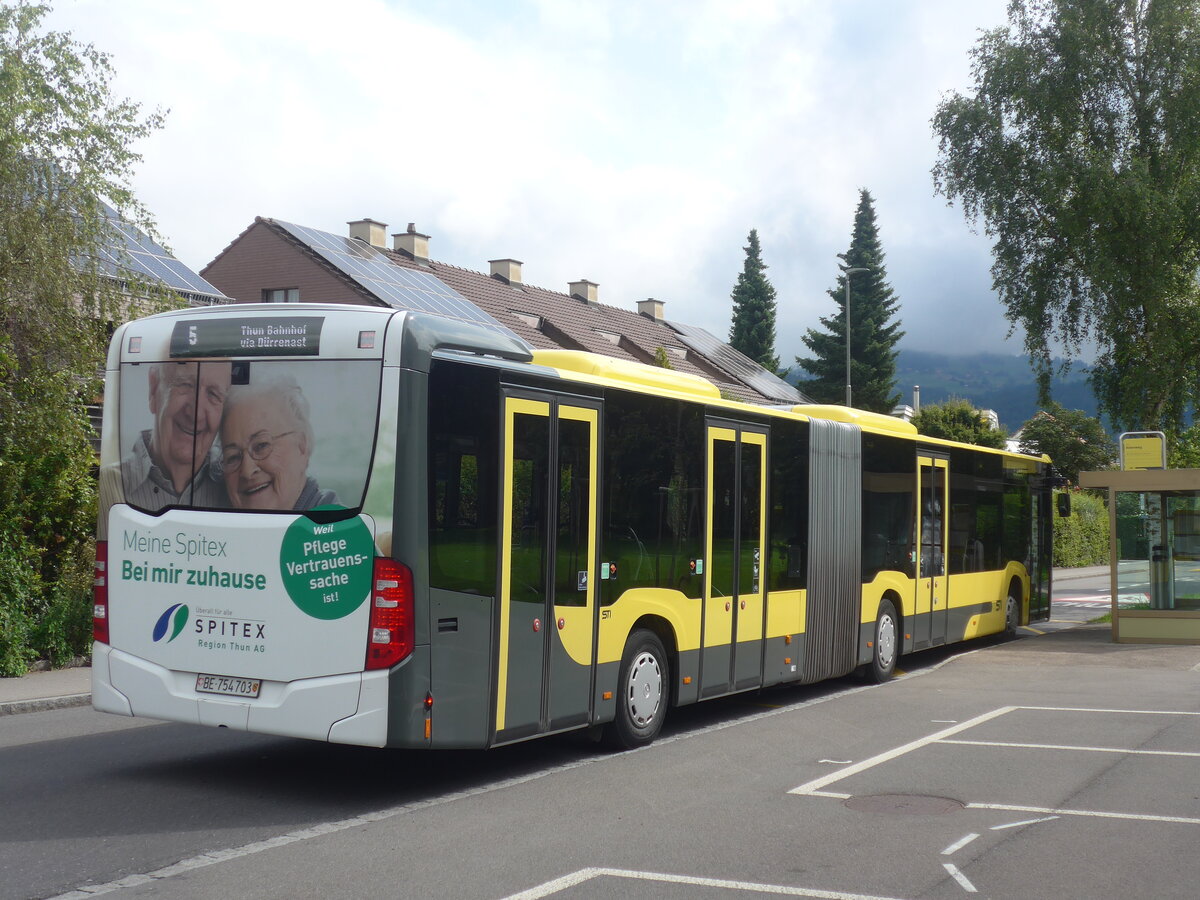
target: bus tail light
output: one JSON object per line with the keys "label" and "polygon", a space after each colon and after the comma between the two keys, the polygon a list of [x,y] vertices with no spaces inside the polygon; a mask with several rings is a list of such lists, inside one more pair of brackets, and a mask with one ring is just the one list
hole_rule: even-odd
{"label": "bus tail light", "polygon": [[413,587],[412,573],[407,567],[389,558],[377,557],[374,562],[374,574],[367,648],[366,670],[387,669],[404,659],[412,652],[415,641]]}
{"label": "bus tail light", "polygon": [[96,642],[109,643],[108,602],[107,577],[107,541],[96,541],[93,598],[93,637]]}

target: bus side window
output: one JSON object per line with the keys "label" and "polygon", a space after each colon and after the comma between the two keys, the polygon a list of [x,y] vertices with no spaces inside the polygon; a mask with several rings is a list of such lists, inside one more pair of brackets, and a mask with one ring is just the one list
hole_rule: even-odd
{"label": "bus side window", "polygon": [[430,583],[432,587],[493,597],[496,591],[497,491],[497,455],[487,449],[499,446],[498,374],[493,370],[437,360],[432,367],[429,382],[428,518]]}
{"label": "bus side window", "polygon": [[692,571],[692,561],[702,558],[703,438],[703,409],[683,402],[612,390],[605,397],[603,538],[601,560],[616,566],[615,576],[602,580],[602,605],[613,604],[623,592],[635,587],[659,587],[677,590],[690,597],[700,597],[703,579]]}

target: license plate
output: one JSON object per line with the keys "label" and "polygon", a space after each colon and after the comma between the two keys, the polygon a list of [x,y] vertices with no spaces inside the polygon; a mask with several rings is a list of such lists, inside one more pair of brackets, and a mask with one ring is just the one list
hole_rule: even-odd
{"label": "license plate", "polygon": [[198,674],[195,688],[197,692],[234,696],[255,698],[259,696],[261,681],[257,679],[242,678],[202,674]]}

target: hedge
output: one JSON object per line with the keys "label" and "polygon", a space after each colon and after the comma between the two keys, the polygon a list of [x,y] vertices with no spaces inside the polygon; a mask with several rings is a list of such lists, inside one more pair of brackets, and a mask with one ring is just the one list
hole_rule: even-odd
{"label": "hedge", "polygon": [[1091,494],[1072,492],[1071,497],[1072,508],[1070,517],[1054,516],[1054,565],[1060,567],[1075,567],[1106,564],[1109,560],[1109,519],[1105,501]]}

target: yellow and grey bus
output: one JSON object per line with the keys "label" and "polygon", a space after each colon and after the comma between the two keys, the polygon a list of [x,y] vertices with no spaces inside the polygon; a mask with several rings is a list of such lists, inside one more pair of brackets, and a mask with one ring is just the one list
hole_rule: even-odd
{"label": "yellow and grey bus", "polygon": [[732,401],[699,377],[576,351],[533,351],[509,334],[433,315],[365,307],[296,304],[227,306],[163,313],[119,327],[109,349],[102,440],[94,621],[93,704],[101,711],[360,745],[417,748],[485,748],[575,729],[591,729],[626,749],[654,740],[670,707],[786,683],[803,684],[856,672],[883,682],[902,654],[1015,628],[1049,613],[1051,471],[1047,460],[922,437],[905,421],[840,407],[769,408]]}

